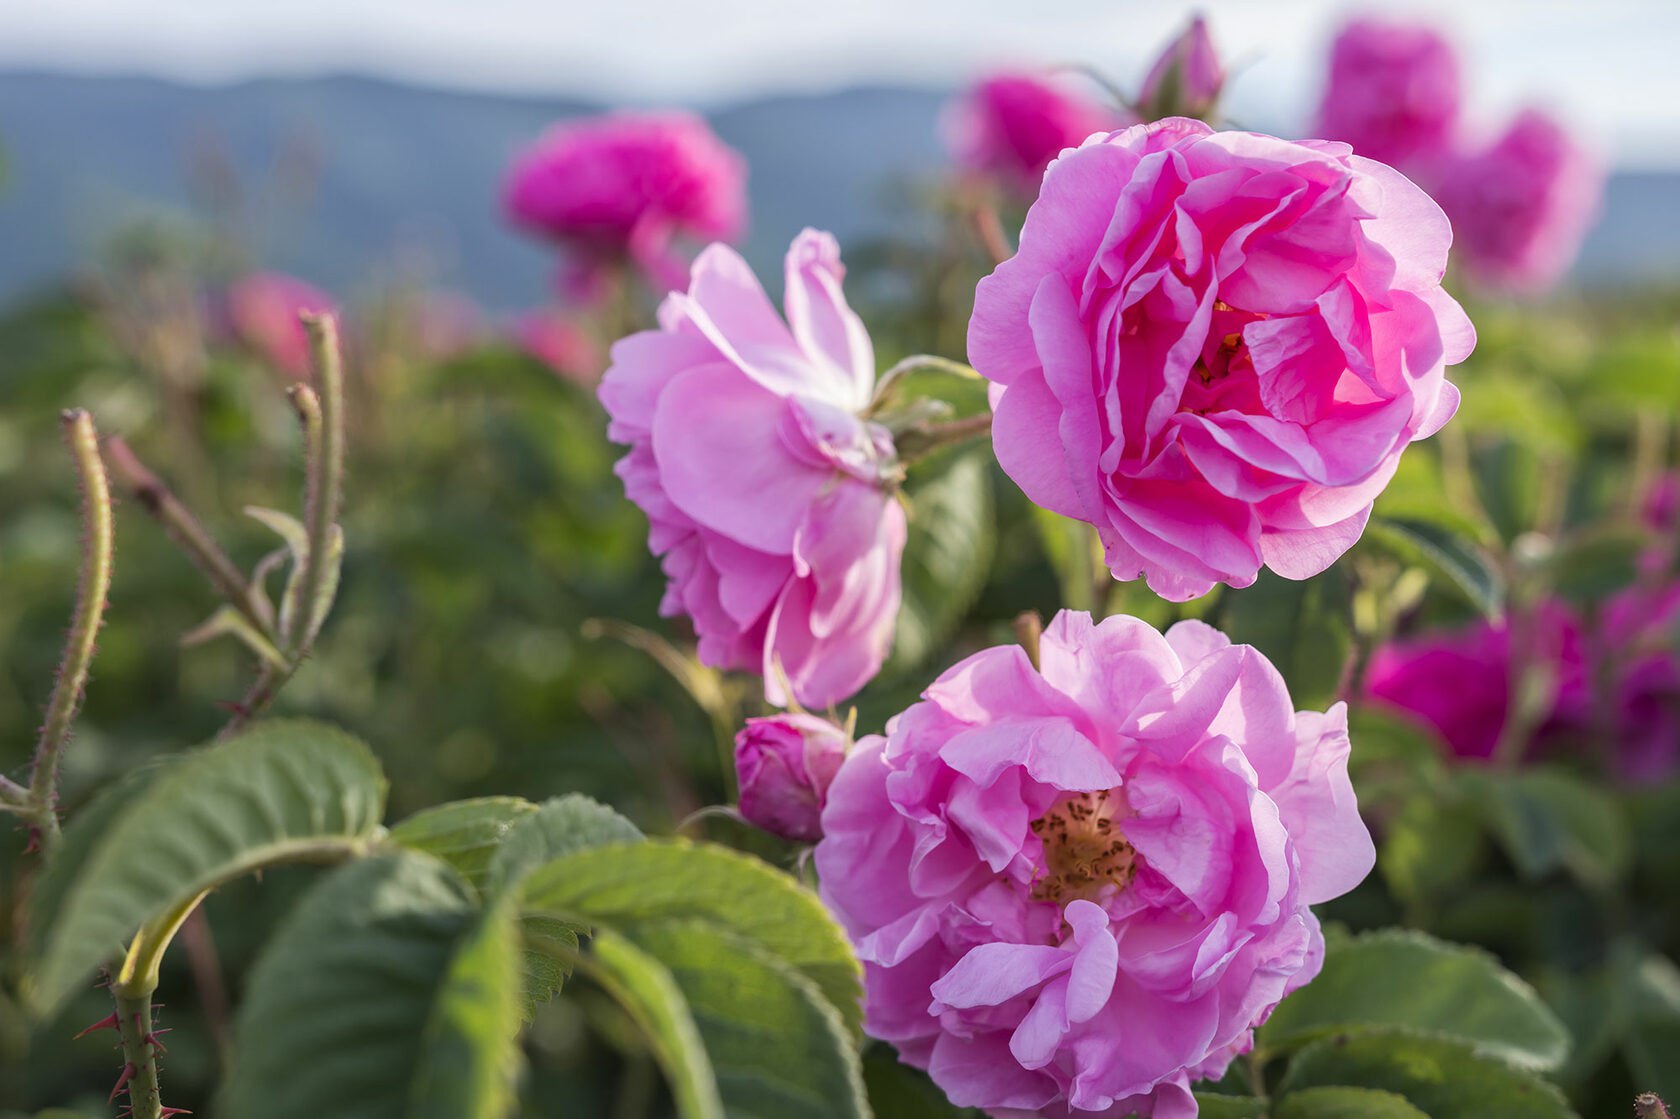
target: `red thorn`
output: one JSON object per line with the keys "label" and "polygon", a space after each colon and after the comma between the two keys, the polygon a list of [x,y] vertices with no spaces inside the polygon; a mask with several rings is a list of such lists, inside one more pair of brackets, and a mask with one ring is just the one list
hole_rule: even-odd
{"label": "red thorn", "polygon": [[160,1039],[160,1035],[172,1032],[172,1028],[155,1030],[144,1035],[140,1039],[143,1044],[151,1045],[160,1053],[166,1053],[167,1049]]}
{"label": "red thorn", "polygon": [[107,1017],[87,1027],[74,1036],[73,1040],[78,1040],[94,1032],[105,1029],[119,1029],[118,1016],[114,1013]]}
{"label": "red thorn", "polygon": [[39,827],[31,826],[28,830],[28,842],[23,852],[26,855],[40,852],[41,849],[40,844],[41,832]]}
{"label": "red thorn", "polygon": [[243,717],[247,714],[245,706],[242,702],[235,700],[219,700],[214,702],[214,706],[218,707],[231,714]]}
{"label": "red thorn", "polygon": [[137,1070],[134,1062],[126,1062],[117,1082],[108,1097],[108,1104],[113,1103],[118,1094],[122,1092],[125,1087],[134,1076]]}
{"label": "red thorn", "polygon": [[162,1107],[159,1114],[161,1119],[170,1119],[170,1117],[180,1115],[191,1115],[194,1113],[187,1109],[166,1107]]}

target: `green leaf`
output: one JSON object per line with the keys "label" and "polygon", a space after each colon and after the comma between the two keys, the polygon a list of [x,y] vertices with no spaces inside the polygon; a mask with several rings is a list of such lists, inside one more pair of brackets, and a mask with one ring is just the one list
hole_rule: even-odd
{"label": "green leaf", "polygon": [[536,805],[517,797],[487,797],[449,803],[416,813],[391,829],[389,839],[403,846],[432,855],[448,863],[481,893],[485,892],[493,855],[517,822],[538,810]]}
{"label": "green leaf", "polygon": [[862,1069],[870,1106],[876,1119],[982,1119],[978,1109],[955,1107],[924,1072],[903,1063],[888,1044],[871,1041],[862,1054]]}
{"label": "green leaf", "polygon": [[335,861],[364,848],[378,828],[386,787],[377,762],[364,743],[334,728],[306,721],[271,721],[170,763],[121,803],[109,804],[110,817],[96,833],[78,836],[43,874],[43,893],[56,901],[51,918],[35,926],[29,998],[43,1012],[57,1007],[97,967],[112,960],[143,924],[186,908],[202,893],[254,869],[288,861]]}
{"label": "green leaf", "polygon": [[1476,1049],[1534,1069],[1551,1069],[1560,1065],[1569,1051],[1569,1034],[1535,991],[1481,949],[1450,944],[1414,931],[1390,930],[1351,937],[1329,947],[1319,977],[1283,1001],[1259,1032],[1257,1044],[1268,1053],[1287,1052],[1329,1034],[1371,1027],[1390,1027],[1458,1040]]}
{"label": "green leaf", "polygon": [[253,1119],[354,1115],[368,1119],[496,1119],[513,1111],[519,1013],[515,928],[510,907],[500,904],[479,912],[468,885],[443,862],[416,853],[390,852],[342,867],[318,883],[282,923],[253,969],[235,1025],[235,1045],[218,1112]]}
{"label": "green leaf", "polygon": [[1275,1110],[1273,1119],[1431,1119],[1400,1095],[1375,1089],[1354,1087],[1320,1087],[1296,1092],[1283,1099]]}
{"label": "green leaf", "polygon": [[624,937],[604,931],[593,937],[589,957],[593,975],[635,1021],[648,1040],[667,1079],[680,1119],[723,1119],[725,1112],[716,1076],[687,1000],[671,973],[659,961]]}
{"label": "green leaf", "polygon": [[861,971],[843,935],[814,894],[786,875],[753,858],[722,848],[696,845],[678,840],[651,840],[638,845],[601,847],[570,852],[528,873],[521,890],[524,908],[584,924],[633,933],[643,926],[680,919],[698,919],[735,934],[801,973],[818,987],[854,1033],[861,1032]]}
{"label": "green leaf", "polygon": [[522,947],[523,1018],[527,1022],[533,1019],[538,1006],[559,994],[572,974],[570,965],[564,961],[575,958],[579,945],[578,927],[569,922],[536,914],[525,914],[520,920]]}
{"label": "green leaf", "polygon": [[738,1117],[796,1115],[812,1119],[865,1119],[869,1115],[857,1052],[841,1016],[809,979],[752,942],[705,921],[672,921],[638,927],[632,939],[666,968],[683,993],[709,1056],[726,1114]]}
{"label": "green leaf", "polygon": [[568,794],[545,802],[535,810],[516,821],[490,860],[487,877],[492,889],[505,888],[529,870],[558,856],[593,847],[637,842],[643,838],[642,831],[614,810],[580,794]]}
{"label": "green leaf", "polygon": [[1289,684],[1290,694],[1302,708],[1322,707],[1334,698],[1351,648],[1352,639],[1350,590],[1344,576],[1334,568],[1309,581],[1291,581],[1264,570],[1250,588],[1229,592],[1224,628],[1233,642],[1254,645],[1278,668]]}
{"label": "green leaf", "polygon": [[1680,1101],[1680,1061],[1675,1060],[1680,1051],[1680,969],[1664,956],[1647,954],[1634,975],[1633,1012],[1623,1046],[1623,1052],[1640,1090],[1654,1091],[1668,1101]]}
{"label": "green leaf", "polygon": [[1525,1071],[1489,1056],[1479,1055],[1451,1040],[1409,1035],[1402,1031],[1373,1031],[1350,1034],[1337,1034],[1321,1039],[1302,1051],[1291,1063],[1276,1093],[1280,1109],[1292,1093],[1323,1086],[1355,1086],[1398,1094],[1432,1119],[1576,1119],[1557,1088]]}
{"label": "green leaf", "polygon": [[1633,843],[1627,816],[1607,791],[1559,770],[1536,768],[1509,774],[1472,768],[1459,774],[1473,801],[1481,807],[1490,830],[1523,877],[1533,881],[1562,868],[1588,886],[1607,887],[1624,878],[1633,858]]}
{"label": "green leaf", "polygon": [[1372,519],[1366,528],[1366,539],[1396,555],[1400,559],[1423,567],[1438,581],[1446,584],[1487,617],[1497,619],[1503,615],[1506,589],[1495,559],[1475,542],[1454,529],[1420,519],[1385,519]]}
{"label": "green leaf", "polygon": [[994,523],[989,452],[973,448],[934,456],[913,468],[905,490],[909,506],[909,526],[902,567],[902,599],[890,665],[893,671],[909,670],[924,661],[950,634],[977,597],[989,572],[994,546]]}
{"label": "green leaf", "polygon": [[1206,1092],[1195,1092],[1195,1098],[1197,1102],[1199,1119],[1265,1119],[1268,1101],[1262,1097],[1226,1095]]}

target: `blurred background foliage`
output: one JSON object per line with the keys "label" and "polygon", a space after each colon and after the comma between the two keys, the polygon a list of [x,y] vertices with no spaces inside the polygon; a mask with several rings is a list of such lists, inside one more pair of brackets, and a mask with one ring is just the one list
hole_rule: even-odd
{"label": "blurred background foliage", "polygon": [[[654,834],[683,827],[793,865],[794,852],[702,808],[732,800],[722,729],[629,630],[605,637],[590,619],[614,619],[683,645],[683,629],[656,617],[661,578],[645,547],[645,524],[610,469],[617,455],[590,387],[503,343],[483,343],[439,361],[419,356],[401,322],[413,293],[393,288],[350,308],[350,443],[344,586],[318,649],[277,707],[338,722],[373,745],[391,779],[392,821],[446,799],[511,792],[534,800],[574,789],[610,802]],[[1444,435],[1409,451],[1364,541],[1322,578],[1301,585],[1273,578],[1176,607],[1107,577],[1079,527],[1032,508],[979,445],[920,462],[906,487],[912,516],[898,648],[885,673],[857,699],[860,731],[876,731],[938,672],[971,650],[1009,640],[1017,613],[1071,607],[1135,613],[1159,625],[1202,616],[1261,648],[1284,672],[1303,708],[1356,693],[1363,651],[1388,635],[1460,625],[1554,591],[1585,607],[1632,582],[1658,540],[1640,506],[1672,462],[1680,401],[1680,292],[1640,291],[1530,307],[1474,306],[1481,346],[1455,373],[1465,407]],[[1353,764],[1363,810],[1379,840],[1379,872],[1323,915],[1354,929],[1403,924],[1485,946],[1537,985],[1576,1036],[1562,1085],[1584,1115],[1621,1114],[1636,1090],[1680,1090],[1680,782],[1622,784],[1591,749],[1511,766],[1456,762],[1426,729],[1356,703]],[[0,311],[0,771],[24,768],[72,602],[79,533],[70,465],[58,442],[56,412],[85,406],[176,490],[243,566],[255,565],[273,540],[242,508],[288,505],[301,484],[299,443],[279,372],[208,330],[203,294],[227,272],[225,248],[209,230],[189,224],[133,230],[111,244],[96,271]],[[139,507],[122,502],[108,623],[65,776],[69,811],[116,774],[212,735],[252,673],[251,657],[231,641],[181,644],[216,605],[210,589]],[[222,890],[167,964],[163,988],[172,1104],[202,1108],[215,1078],[229,1011],[266,933],[313,872],[293,869]],[[850,295],[874,333],[881,367],[913,351],[960,355],[973,284],[989,265],[957,205],[936,251],[885,243],[848,247]],[[532,1032],[532,1114],[657,1115],[666,1109],[650,1058],[612,1005],[586,996],[547,1007]],[[113,1060],[104,1043],[70,1036],[105,1012],[93,990],[59,1020],[34,1029],[6,998],[16,987],[16,955],[0,955],[0,1115],[65,1102],[99,1115]],[[13,946],[29,909],[25,835],[0,833],[0,922]],[[915,386],[965,411],[985,406],[974,385],[930,372]],[[919,1087],[877,1053],[867,1067],[916,1115]]]}

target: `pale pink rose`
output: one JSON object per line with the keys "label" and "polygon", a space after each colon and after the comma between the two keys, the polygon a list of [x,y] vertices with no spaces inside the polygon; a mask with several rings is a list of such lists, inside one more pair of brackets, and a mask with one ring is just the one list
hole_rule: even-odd
{"label": "pale pink rose", "polygon": [[1168,46],[1145,77],[1138,98],[1140,112],[1147,119],[1159,119],[1172,116],[1206,118],[1215,110],[1226,79],[1225,69],[1213,44],[1204,19],[1199,15],[1194,17],[1189,27]]}
{"label": "pale pink rose", "polygon": [[1115,615],[1094,626],[1087,614],[1063,611],[1044,630],[1037,671],[1019,646],[996,647],[975,654],[945,673],[880,736],[859,740],[830,787],[815,855],[823,898],[847,931],[864,966],[866,1029],[930,1075],[955,1105],[981,1107],[994,1116],[1194,1117],[1191,1081],[1220,1075],[1282,998],[1311,979],[1322,963],[1323,939],[1310,907],[1356,887],[1373,866],[1374,850],[1349,781],[1345,707],[1297,713],[1280,675],[1262,655],[1198,621],[1182,622],[1164,636],[1139,619]]}
{"label": "pale pink rose", "polygon": [[1431,165],[1448,153],[1460,117],[1460,64],[1451,42],[1430,26],[1364,18],[1346,24],[1331,47],[1330,69],[1314,130],[1317,136],[1349,143],[1357,154],[1411,171]]}
{"label": "pale pink rose", "polygon": [[1052,164],[1022,230],[1019,252],[979,283],[968,334],[969,361],[994,384],[994,448],[1002,466],[1035,504],[1096,526],[1116,579],[1147,578],[1150,589],[1175,602],[1197,597],[1218,583],[1247,587],[1263,565],[1292,580],[1320,573],[1355,542],[1407,444],[1435,432],[1455,411],[1459,395],[1443,373],[1474,346],[1471,322],[1440,286],[1452,233],[1438,206],[1401,174],[1330,142],[1290,142],[1252,133],[1216,132],[1200,122],[1175,118],[1091,139]]}
{"label": "pale pink rose", "polygon": [[999,180],[1007,189],[1032,197],[1047,165],[1065,148],[1076,146],[1094,133],[1124,124],[1121,111],[1077,94],[1046,76],[1023,73],[1002,73],[982,79],[946,108],[943,121],[948,144],[958,163],[967,170]]}
{"label": "pale pink rose", "polygon": [[1468,281],[1496,293],[1539,294],[1556,285],[1575,259],[1588,229],[1598,217],[1605,174],[1598,160],[1557,121],[1535,109],[1523,111],[1504,134],[1486,149],[1451,159],[1443,169],[1435,195],[1458,231],[1457,258]]}
{"label": "pale pink rose", "polygon": [[891,434],[860,416],[871,400],[876,368],[869,336],[844,299],[838,247],[830,235],[806,229],[787,251],[784,323],[744,261],[724,245],[709,246],[695,262],[688,291],[668,296],[659,311],[660,329],[633,335],[614,344],[600,396],[612,419],[608,435],[631,449],[616,467],[629,497],[649,515],[650,543],[670,581],[660,611],[692,618],[705,664],[761,672],[770,702],[784,705],[783,672],[798,703],[819,709],[853,694],[878,671],[890,647],[900,596],[900,564],[907,522],[894,493],[898,470]]}
{"label": "pale pink rose", "polygon": [[738,810],[749,823],[785,839],[809,844],[821,836],[820,815],[827,791],[850,746],[846,731],[825,719],[804,713],[788,713],[748,720],[735,739],[734,758],[739,789]]}
{"label": "pale pink rose", "polygon": [[543,309],[522,314],[513,321],[511,332],[512,340],[519,349],[547,365],[557,374],[576,383],[592,386],[599,382],[604,369],[601,348],[590,334],[569,316],[555,309]]}
{"label": "pale pink rose", "polygon": [[633,261],[655,282],[669,288],[682,286],[684,268],[671,243],[677,238],[731,239],[739,235],[746,221],[745,163],[695,114],[677,111],[621,112],[560,124],[518,156],[505,187],[505,209],[516,224],[571,248],[575,265],[587,270]]}
{"label": "pale pink rose", "polygon": [[312,374],[312,358],[308,335],[300,320],[300,314],[330,312],[336,309],[334,301],[326,293],[295,277],[275,272],[256,272],[248,275],[230,285],[223,294],[221,308],[228,329],[234,339],[291,380],[308,380]]}

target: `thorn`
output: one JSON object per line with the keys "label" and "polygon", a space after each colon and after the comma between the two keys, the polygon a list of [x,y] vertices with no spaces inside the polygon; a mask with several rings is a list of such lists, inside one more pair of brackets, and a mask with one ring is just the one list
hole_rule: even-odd
{"label": "thorn", "polygon": [[191,1115],[194,1113],[187,1109],[167,1107],[162,1107],[159,1113],[159,1119],[170,1119],[170,1117],[180,1115]]}
{"label": "thorn", "polygon": [[242,702],[235,700],[218,700],[213,704],[217,707],[233,715],[243,717],[247,714],[245,706]]}
{"label": "thorn", "polygon": [[134,1062],[126,1062],[117,1082],[108,1097],[107,1103],[111,1104],[134,1076],[137,1070]]}
{"label": "thorn", "polygon": [[41,835],[41,831],[39,827],[33,825],[28,828],[28,842],[23,852],[26,855],[37,853],[41,851],[40,843]]}
{"label": "thorn", "polygon": [[72,1040],[79,1040],[91,1033],[105,1029],[119,1029],[119,1022],[116,1014],[114,1013],[89,1026],[74,1036]]}
{"label": "thorn", "polygon": [[160,1053],[167,1053],[167,1048],[160,1039],[160,1035],[172,1032],[172,1028],[167,1028],[152,1031],[142,1036],[140,1040],[144,1044],[153,1046]]}

